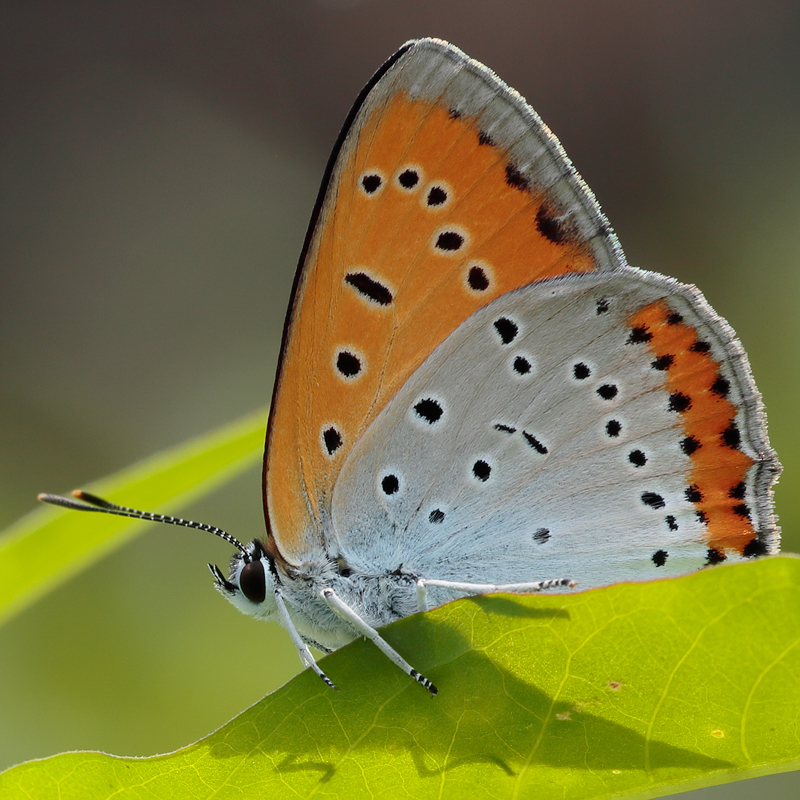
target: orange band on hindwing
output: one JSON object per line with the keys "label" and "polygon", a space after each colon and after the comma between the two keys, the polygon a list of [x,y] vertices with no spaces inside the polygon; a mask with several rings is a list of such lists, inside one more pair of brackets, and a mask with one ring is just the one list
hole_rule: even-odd
{"label": "orange band on hindwing", "polygon": [[648,343],[666,377],[670,408],[679,414],[686,435],[681,446],[692,462],[687,497],[694,501],[698,516],[706,524],[709,548],[723,558],[726,550],[731,549],[740,554],[753,555],[748,549],[758,540],[745,499],[747,474],[754,460],[740,449],[741,434],[736,424],[737,408],[729,399],[730,385],[720,370],[720,363],[712,356],[711,344],[698,338],[697,332],[662,300],[647,306],[630,318],[632,328],[640,327],[652,335]]}

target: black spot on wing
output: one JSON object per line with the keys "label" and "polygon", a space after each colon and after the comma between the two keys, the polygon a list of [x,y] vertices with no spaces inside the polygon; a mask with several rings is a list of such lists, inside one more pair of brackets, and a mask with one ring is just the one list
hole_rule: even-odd
{"label": "black spot on wing", "polygon": [[382,183],[382,178],[377,174],[367,174],[362,177],[361,184],[366,194],[370,195],[375,193],[380,187]]}
{"label": "black spot on wing", "polygon": [[529,187],[529,181],[515,166],[509,163],[506,167],[505,173],[506,183],[512,187],[525,192]]}
{"label": "black spot on wing", "polygon": [[755,557],[767,554],[767,548],[764,542],[754,537],[743,549],[742,554],[746,557]]}
{"label": "black spot on wing", "polygon": [[515,339],[519,331],[518,325],[512,320],[506,317],[502,317],[494,321],[494,326],[501,339],[503,344],[509,344]]}
{"label": "black spot on wing", "polygon": [[586,364],[581,362],[574,365],[573,368],[573,375],[576,379],[581,380],[588,378],[591,374],[591,370]]}
{"label": "black spot on wing", "polygon": [[548,453],[548,448],[542,443],[533,435],[523,430],[523,436],[529,445],[537,452],[543,455]]}
{"label": "black spot on wing", "polygon": [[603,384],[596,390],[598,395],[605,400],[611,400],[615,398],[618,393],[618,387],[613,384]]}
{"label": "black spot on wing", "polygon": [[327,452],[330,456],[341,447],[343,441],[340,432],[335,427],[331,426],[323,432],[323,441]]}
{"label": "black spot on wing", "polygon": [[746,492],[746,484],[742,481],[731,487],[728,494],[730,498],[737,499],[744,499]]}
{"label": "black spot on wing", "polygon": [[530,362],[524,357],[518,356],[514,359],[512,367],[515,372],[520,375],[525,375],[531,372],[532,367]]}
{"label": "black spot on wing", "polygon": [[460,249],[464,243],[464,238],[460,233],[453,231],[444,231],[438,235],[435,246],[438,249],[444,252],[454,252]]}
{"label": "black spot on wing", "polygon": [[745,503],[741,503],[734,506],[732,510],[736,515],[746,519],[750,519],[750,513],[751,515],[750,507]]}
{"label": "black spot on wing", "polygon": [[441,186],[433,186],[428,193],[426,201],[428,206],[433,207],[439,206],[445,203],[448,198],[447,192]]}
{"label": "black spot on wing", "polygon": [[540,544],[544,544],[546,542],[550,539],[550,530],[544,527],[539,527],[533,535],[534,541]]}
{"label": "black spot on wing", "polygon": [[481,482],[486,482],[489,478],[491,474],[491,467],[484,459],[479,459],[473,464],[472,471],[474,476]]}
{"label": "black spot on wing", "polygon": [[619,436],[622,428],[622,424],[617,420],[611,420],[606,423],[605,429],[607,436],[614,438]]}
{"label": "black spot on wing", "polygon": [[626,344],[636,344],[647,343],[651,341],[653,337],[653,335],[646,326],[642,325],[632,328]]}
{"label": "black spot on wing", "polygon": [[441,418],[443,414],[443,409],[439,401],[432,398],[425,398],[414,404],[414,410],[418,417],[422,419],[430,425],[437,423]]}
{"label": "black spot on wing", "polygon": [[669,398],[669,410],[678,413],[682,413],[691,408],[692,402],[689,396],[681,392],[673,392]]}
{"label": "black spot on wing", "polygon": [[628,456],[628,460],[636,467],[640,467],[644,466],[647,462],[647,458],[645,454],[642,450],[637,449],[630,452]]}
{"label": "black spot on wing", "polygon": [[353,354],[347,351],[340,351],[337,355],[336,366],[339,373],[345,377],[350,378],[355,377],[361,370],[361,362],[359,358]]}
{"label": "black spot on wing", "polygon": [[399,480],[397,476],[393,474],[388,474],[381,479],[381,487],[384,493],[388,496],[395,494],[399,491]]}
{"label": "black spot on wing", "polygon": [[693,436],[688,436],[683,438],[680,445],[683,452],[688,456],[690,456],[698,450],[701,446],[701,442]]}
{"label": "black spot on wing", "polygon": [[651,367],[656,370],[665,371],[669,369],[674,362],[674,355],[666,354],[658,357],[651,362]]}
{"label": "black spot on wing", "polygon": [[734,449],[738,448],[741,442],[741,435],[737,425],[735,423],[731,423],[723,432],[721,435],[722,440],[725,445]]}
{"label": "black spot on wing", "polygon": [[535,219],[537,230],[546,238],[554,244],[563,244],[567,243],[574,238],[574,229],[561,218],[544,202],[538,210]]}
{"label": "black spot on wing", "polygon": [[661,550],[657,550],[652,556],[652,560],[656,567],[662,567],[666,562],[668,555],[667,551]]}
{"label": "black spot on wing", "polygon": [[723,398],[728,396],[730,389],[730,381],[720,375],[715,380],[710,389],[711,392]]}
{"label": "black spot on wing", "polygon": [[696,503],[703,501],[703,495],[699,488],[695,483],[686,488],[685,493],[686,498],[689,502]]}
{"label": "black spot on wing", "polygon": [[641,501],[649,507],[656,509],[661,509],[665,507],[666,503],[663,497],[657,493],[648,491],[641,494]]}
{"label": "black spot on wing", "polygon": [[393,300],[393,296],[390,290],[385,286],[362,272],[354,272],[346,274],[344,281],[358,291],[362,296],[379,305],[389,305]]}
{"label": "black spot on wing", "polygon": [[419,175],[417,171],[413,169],[405,169],[398,177],[398,183],[405,189],[409,190],[414,188],[419,182]]}
{"label": "black spot on wing", "polygon": [[484,268],[477,266],[472,266],[469,270],[467,280],[469,287],[474,291],[485,291],[489,285],[489,280]]}

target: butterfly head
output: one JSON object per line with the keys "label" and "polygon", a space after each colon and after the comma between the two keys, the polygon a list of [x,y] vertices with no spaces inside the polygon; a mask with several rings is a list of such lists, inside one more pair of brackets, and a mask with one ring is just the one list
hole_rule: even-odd
{"label": "butterfly head", "polygon": [[241,548],[231,559],[229,565],[229,575],[227,580],[218,566],[209,564],[218,591],[244,614],[261,618],[271,617],[278,611],[274,600],[275,588],[280,582],[274,557],[270,554],[258,540],[253,540],[250,544]]}

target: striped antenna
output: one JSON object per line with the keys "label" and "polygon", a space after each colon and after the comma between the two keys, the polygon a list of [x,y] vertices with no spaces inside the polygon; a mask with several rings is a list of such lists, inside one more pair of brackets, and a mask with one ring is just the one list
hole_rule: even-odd
{"label": "striped antenna", "polygon": [[74,510],[97,512],[101,512],[197,529],[211,533],[228,542],[238,549],[241,553],[246,554],[246,549],[236,538],[220,528],[210,525],[172,516],[138,510],[113,503],[87,492],[80,490],[75,490],[72,494],[74,499],[57,495],[45,493],[37,495],[40,501]]}

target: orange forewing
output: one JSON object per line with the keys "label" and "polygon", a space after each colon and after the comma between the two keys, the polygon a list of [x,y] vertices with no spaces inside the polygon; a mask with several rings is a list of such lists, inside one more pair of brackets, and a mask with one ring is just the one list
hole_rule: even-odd
{"label": "orange forewing", "polygon": [[[509,155],[480,133],[476,120],[452,114],[446,106],[399,92],[373,111],[360,129],[357,142],[346,138],[311,243],[295,297],[271,422],[265,474],[269,526],[283,556],[290,561],[302,559],[310,547],[319,546],[321,513],[329,502],[335,479],[354,443],[402,384],[441,341],[483,305],[513,289],[539,279],[574,271],[590,271],[596,267],[588,244],[577,237],[553,237],[540,225],[544,196],[509,179]],[[392,303],[381,305],[366,298],[344,280],[351,272],[365,273],[391,291]],[[344,350],[358,357],[362,368],[356,376],[345,379],[336,369],[337,353]],[[436,248],[436,240],[442,231],[458,232],[465,240],[455,252]],[[468,284],[469,269],[477,264],[488,278],[488,287],[476,290]],[[321,433],[332,426],[341,437],[341,446],[329,454]],[[415,169],[420,181],[409,191],[396,180],[402,169]],[[363,190],[361,180],[366,173],[382,176],[381,188],[372,195]],[[444,189],[448,201],[434,207],[426,201],[432,187]]]}

